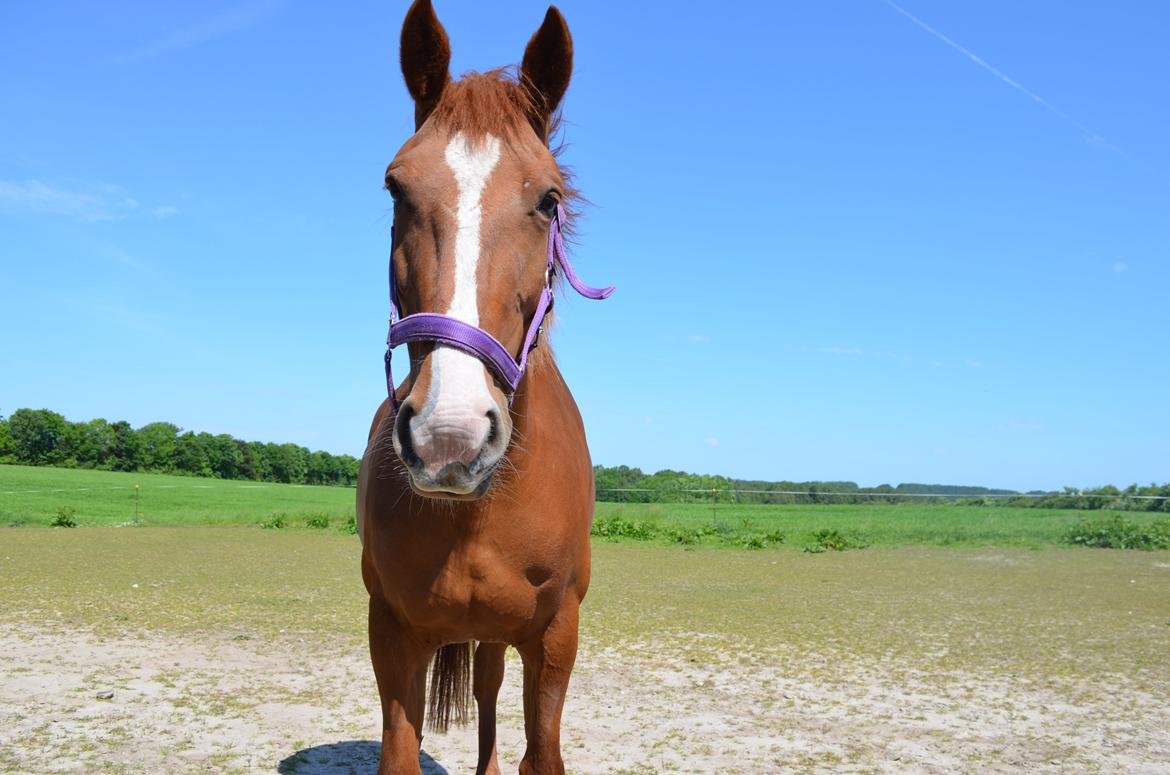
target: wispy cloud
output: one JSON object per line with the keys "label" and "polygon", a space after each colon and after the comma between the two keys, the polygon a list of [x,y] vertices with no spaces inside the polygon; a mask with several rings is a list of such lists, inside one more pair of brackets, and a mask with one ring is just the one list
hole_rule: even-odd
{"label": "wispy cloud", "polygon": [[925,31],[964,55],[980,67],[993,75],[1001,81],[1029,98],[1046,110],[1074,126],[1079,130],[1087,141],[1100,145],[1122,156],[1130,158],[1126,152],[1106,139],[1101,135],[1056,106],[1043,97],[1023,85],[949,37],[929,25],[907,10],[891,0],[883,0],[887,5]]}
{"label": "wispy cloud", "polygon": [[698,334],[693,334],[688,337],[690,342],[697,343],[708,343],[712,341],[712,337],[708,335]]}
{"label": "wispy cloud", "polygon": [[[0,210],[34,212],[68,217],[87,222],[111,221],[145,213],[140,202],[123,189],[115,185],[72,182],[68,184],[52,183],[39,180],[13,181],[0,179]],[[177,214],[177,209],[167,206],[160,206],[148,211],[151,216],[162,219]]]}
{"label": "wispy cloud", "polygon": [[7,209],[23,210],[67,216],[90,222],[121,218],[138,208],[139,202],[112,186],[86,186],[66,188],[46,183],[38,180],[14,181],[0,180],[0,205]]}
{"label": "wispy cloud", "polygon": [[175,30],[159,38],[122,55],[116,59],[124,63],[143,61],[195,47],[213,40],[246,30],[276,17],[288,5],[288,0],[250,0],[225,9],[216,14]]}
{"label": "wispy cloud", "polygon": [[1114,273],[1121,273],[1125,272],[1127,268],[1127,263],[1119,261],[1112,265],[1112,269]]}
{"label": "wispy cloud", "polygon": [[713,436],[709,436],[704,439],[704,443],[712,447],[720,447],[720,439]]}

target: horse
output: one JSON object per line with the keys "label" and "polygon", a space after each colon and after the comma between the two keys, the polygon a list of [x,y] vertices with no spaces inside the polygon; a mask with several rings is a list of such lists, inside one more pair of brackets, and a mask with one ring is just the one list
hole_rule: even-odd
{"label": "horse", "polygon": [[[578,644],[579,611],[590,583],[590,534],[594,504],[594,477],[582,419],[547,342],[554,288],[563,279],[584,295],[602,299],[613,290],[585,287],[567,262],[562,235],[573,190],[549,146],[572,70],[573,44],[566,21],[553,5],[528,43],[517,76],[503,70],[449,77],[450,41],[428,0],[414,1],[401,29],[400,66],[414,105],[415,130],[388,166],[384,182],[394,202],[391,256],[391,328],[385,362],[388,395],[375,413],[356,489],[362,577],[369,595],[369,648],[381,702],[382,730],[379,775],[418,775],[425,714],[429,727],[444,732],[452,721],[466,724],[471,693],[478,707],[478,775],[498,775],[495,710],[509,645],[522,657],[526,749],[518,770],[523,775],[563,775],[559,727]],[[406,344],[411,373],[396,387],[390,368],[390,349]]]}

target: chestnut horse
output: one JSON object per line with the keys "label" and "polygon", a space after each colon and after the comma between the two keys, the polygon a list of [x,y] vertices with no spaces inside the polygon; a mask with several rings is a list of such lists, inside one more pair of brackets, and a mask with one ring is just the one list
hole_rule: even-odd
{"label": "chestnut horse", "polygon": [[[356,492],[363,578],[369,594],[369,642],[383,713],[380,775],[418,773],[427,689],[427,667],[431,664],[429,724],[437,730],[467,718],[469,682],[479,709],[479,774],[500,772],[496,754],[496,704],[509,644],[522,655],[526,749],[519,770],[524,775],[561,774],[560,720],[577,648],[579,608],[589,585],[594,479],[581,416],[540,329],[547,328],[552,282],[561,269],[573,287],[600,298],[609,293],[581,286],[564,257],[559,231],[570,188],[549,147],[550,127],[571,75],[572,45],[566,22],[554,6],[527,45],[517,80],[500,71],[449,78],[450,43],[428,0],[416,0],[407,13],[401,33],[401,68],[415,107],[415,133],[401,148],[386,171],[386,185],[395,200],[391,268],[392,320],[439,323],[456,334],[407,336],[411,371],[399,388],[388,375],[391,394],[375,414]],[[468,340],[494,339],[519,371],[512,384]]]}

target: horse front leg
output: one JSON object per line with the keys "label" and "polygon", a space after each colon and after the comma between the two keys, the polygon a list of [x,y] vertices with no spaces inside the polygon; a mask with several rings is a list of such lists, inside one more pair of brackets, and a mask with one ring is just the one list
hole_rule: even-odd
{"label": "horse front leg", "polygon": [[526,750],[519,769],[520,775],[564,775],[565,771],[560,749],[560,723],[571,672],[575,661],[578,639],[579,601],[567,598],[544,632],[530,642],[518,646],[524,663],[524,697]]}
{"label": "horse front leg", "polygon": [[478,761],[476,775],[500,775],[496,746],[496,734],[497,724],[496,711],[498,694],[504,677],[506,644],[481,642],[476,647],[474,659],[473,691],[477,703],[479,720],[478,725]]}
{"label": "horse front leg", "polygon": [[419,754],[422,737],[426,684],[426,667],[431,653],[405,630],[386,605],[371,597],[369,609],[369,636],[371,657],[381,701],[383,721],[380,764],[376,775],[421,775]]}

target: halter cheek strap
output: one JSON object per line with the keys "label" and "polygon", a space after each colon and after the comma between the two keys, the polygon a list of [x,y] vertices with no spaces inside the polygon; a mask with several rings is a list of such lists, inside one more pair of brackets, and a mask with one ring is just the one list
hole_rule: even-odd
{"label": "halter cheek strap", "polygon": [[518,358],[486,331],[450,316],[429,312],[419,312],[400,318],[393,264],[391,258],[389,274],[391,313],[386,352],[384,357],[387,391],[392,408],[396,413],[398,405],[391,363],[392,350],[399,345],[414,341],[429,341],[461,350],[478,358],[491,370],[505,388],[511,402],[525,372],[529,352],[538,344],[544,320],[553,304],[553,278],[559,266],[573,289],[586,298],[597,300],[608,298],[616,287],[596,288],[584,284],[576,274],[568,258],[563,241],[562,226],[565,216],[563,208],[559,203],[550,222],[544,286]]}

